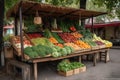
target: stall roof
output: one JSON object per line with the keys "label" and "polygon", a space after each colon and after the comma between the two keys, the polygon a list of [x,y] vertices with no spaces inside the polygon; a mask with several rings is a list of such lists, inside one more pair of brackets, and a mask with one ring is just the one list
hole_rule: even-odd
{"label": "stall roof", "polygon": [[100,12],[87,10],[83,9],[79,9],[66,7],[60,7],[48,4],[46,4],[30,1],[24,1],[20,2],[15,5],[10,9],[9,9],[7,13],[7,17],[13,17],[18,16],[19,6],[20,4],[22,7],[22,13],[24,16],[35,15],[36,11],[38,11],[40,16],[49,16],[59,18],[64,17],[68,17],[77,18],[77,19],[79,18],[84,19],[92,17],[95,17],[100,15],[107,14],[106,12]]}
{"label": "stall roof", "polygon": [[[93,28],[95,28],[108,27],[119,27],[120,25],[120,21],[116,21],[118,22],[114,22],[104,23],[95,24],[94,23]],[[85,28],[86,27],[87,28],[91,28],[92,24],[86,24]]]}

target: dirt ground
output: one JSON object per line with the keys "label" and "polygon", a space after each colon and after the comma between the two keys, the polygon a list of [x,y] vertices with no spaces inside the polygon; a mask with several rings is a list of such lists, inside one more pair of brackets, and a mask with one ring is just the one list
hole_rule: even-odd
{"label": "dirt ground", "polygon": [[[52,63],[57,63],[55,62],[42,63],[38,65],[38,77],[39,79],[37,80],[120,80],[120,49],[111,49],[110,52],[110,61],[106,63],[97,61],[97,65],[94,67],[91,61],[83,61],[83,62],[87,67],[87,71],[82,73],[67,77],[62,76],[58,74],[56,69],[56,65]],[[13,77],[6,74],[5,71],[6,70],[0,70],[0,80],[21,80],[20,77],[21,76],[17,76],[16,78],[13,78]],[[33,80],[33,78],[30,79]]]}

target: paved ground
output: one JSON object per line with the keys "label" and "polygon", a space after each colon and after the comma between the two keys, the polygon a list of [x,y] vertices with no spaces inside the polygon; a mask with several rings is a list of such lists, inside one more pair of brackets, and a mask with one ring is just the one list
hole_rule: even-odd
{"label": "paved ground", "polygon": [[[84,62],[84,65],[85,63],[87,67],[87,71],[86,72],[75,75],[68,77],[64,77],[57,74],[56,67],[52,67],[55,66],[49,62],[49,63],[40,64],[38,68],[39,69],[38,73],[39,71],[39,80],[120,80],[120,49],[111,49],[110,52],[110,61],[107,63],[102,62],[98,62],[96,66],[94,67],[92,64],[92,62]],[[0,73],[0,80],[14,80],[14,79],[4,73]]]}

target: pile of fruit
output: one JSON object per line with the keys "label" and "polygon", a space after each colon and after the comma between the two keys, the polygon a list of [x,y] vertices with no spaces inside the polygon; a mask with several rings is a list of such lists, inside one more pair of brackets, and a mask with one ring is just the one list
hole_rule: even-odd
{"label": "pile of fruit", "polygon": [[103,42],[96,40],[95,43],[100,46],[103,45],[105,45]]}
{"label": "pile of fruit", "polygon": [[59,46],[57,47],[63,48],[64,46],[64,45],[60,43],[56,43],[53,45]]}
{"label": "pile of fruit", "polygon": [[112,47],[113,43],[112,45],[112,42],[105,40],[102,41],[105,43],[106,47]]}
{"label": "pile of fruit", "polygon": [[77,32],[72,32],[71,34],[76,38],[82,38],[83,37],[82,34],[81,34]]}
{"label": "pile of fruit", "polygon": [[95,34],[93,34],[93,39],[97,44],[101,46],[101,45],[105,45],[107,47],[112,47],[112,43],[110,41],[104,40],[99,37]]}
{"label": "pile of fruit", "polygon": [[77,45],[73,43],[64,43],[65,46],[69,46],[73,48],[74,48],[75,51],[81,50],[81,48]]}
{"label": "pile of fruit", "polygon": [[[13,44],[14,44],[16,48],[21,48],[21,45],[20,36],[16,36],[12,38]],[[33,46],[32,45],[30,41],[24,36],[23,35],[23,40],[24,48],[29,47]]]}
{"label": "pile of fruit", "polygon": [[58,42],[54,37],[50,37],[49,40],[51,42],[55,44],[55,43],[59,43]]}
{"label": "pile of fruit", "polygon": [[76,40],[74,43],[78,45],[80,48],[85,49],[90,49],[91,47],[89,44],[84,42],[80,40]]}
{"label": "pile of fruit", "polygon": [[27,34],[30,39],[37,38],[39,38],[43,36],[39,33],[30,33],[28,34]]}
{"label": "pile of fruit", "polygon": [[58,34],[64,41],[65,42],[73,42],[77,40],[77,38],[76,38],[72,35],[69,33],[58,33]]}

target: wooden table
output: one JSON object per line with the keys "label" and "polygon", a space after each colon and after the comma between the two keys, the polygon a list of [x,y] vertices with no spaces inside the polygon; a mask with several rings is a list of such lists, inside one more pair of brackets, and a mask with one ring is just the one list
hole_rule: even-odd
{"label": "wooden table", "polygon": [[[34,80],[38,80],[38,75],[37,68],[37,64],[40,62],[53,61],[62,59],[69,58],[77,56],[79,56],[79,61],[81,61],[81,56],[84,55],[89,54],[93,54],[94,55],[93,64],[95,67],[97,59],[96,60],[97,57],[95,56],[101,52],[105,52],[107,54],[107,53],[109,49],[110,48],[103,48],[101,49],[92,50],[88,51],[80,52],[79,51],[69,55],[61,57],[55,58],[51,57],[41,58],[32,59],[27,62],[29,62],[34,64]],[[106,56],[107,56],[108,55],[106,55]]]}

